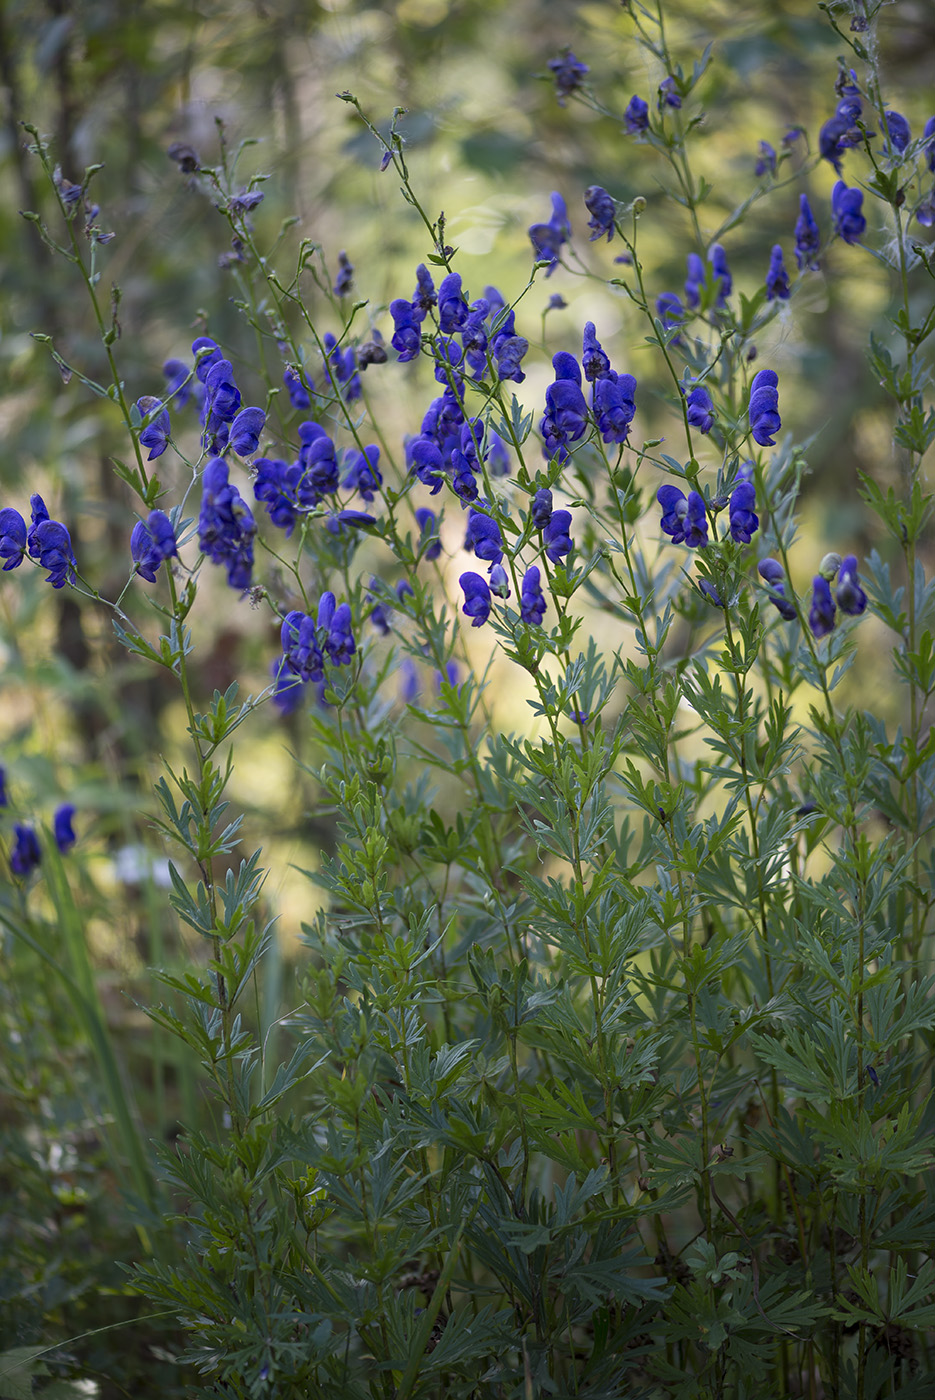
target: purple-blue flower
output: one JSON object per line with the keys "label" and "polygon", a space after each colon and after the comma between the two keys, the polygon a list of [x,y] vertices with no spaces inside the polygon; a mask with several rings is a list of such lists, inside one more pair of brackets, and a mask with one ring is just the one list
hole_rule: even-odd
{"label": "purple-blue flower", "polygon": [[754,440],[761,446],[775,446],[774,434],[780,430],[782,425],[778,409],[778,376],[774,370],[760,370],[752,380],[748,412],[751,431]]}
{"label": "purple-blue flower", "polygon": [[76,844],[77,838],[73,828],[72,822],[76,809],[73,804],[66,803],[59,806],[56,810],[53,817],[53,835],[59,851],[64,854]]}
{"label": "purple-blue flower", "polygon": [[548,524],[553,512],[553,501],[551,489],[541,488],[536,493],[531,504],[530,515],[533,524],[541,532]]}
{"label": "purple-blue flower", "polygon": [[801,194],[800,199],[800,213],[795,226],[795,254],[799,270],[818,270],[817,256],[820,248],[820,232],[813,215],[806,194]]}
{"label": "purple-blue flower", "polygon": [[765,283],[768,302],[775,299],[786,300],[790,298],[791,292],[788,275],[785,267],[781,245],[777,244],[771,250],[770,261]]}
{"label": "purple-blue flower", "polygon": [[572,520],[570,510],[559,510],[553,512],[542,533],[546,555],[552,563],[558,563],[571,552],[573,545],[570,532]]}
{"label": "purple-blue flower", "polygon": [[687,304],[690,309],[695,309],[700,305],[701,293],[706,284],[706,273],[705,266],[700,256],[695,253],[689,253],[686,260],[688,273],[685,284],[685,292]]}
{"label": "purple-blue flower", "polygon": [[649,108],[647,103],[637,95],[633,95],[630,100],[624,113],[625,131],[629,134],[639,134],[648,128],[649,120]]}
{"label": "purple-blue flower", "polygon": [[681,325],[685,318],[685,310],[679,297],[675,293],[665,292],[656,297],[655,308],[657,315],[661,321],[664,330],[669,330]]}
{"label": "purple-blue flower", "polygon": [[200,383],[205,384],[209,371],[218,363],[223,360],[223,353],[215,341],[208,337],[204,336],[196,338],[192,345],[192,352],[195,357],[195,370],[196,376]]}
{"label": "purple-blue flower", "polygon": [[181,410],[192,396],[192,386],[190,380],[191,371],[184,361],[176,358],[170,358],[163,363],[162,370],[167,381],[165,399],[167,403],[171,403],[176,410]]}
{"label": "purple-blue flower", "polygon": [[315,622],[306,614],[298,610],[288,612],[281,625],[281,643],[283,651],[283,659],[291,671],[302,681],[321,681],[324,675],[322,652],[319,647]]}
{"label": "purple-blue flower", "polygon": [[562,56],[549,60],[547,65],[554,79],[559,106],[565,106],[567,97],[580,88],[589,70],[589,66],[577,59],[573,52],[569,48]]}
{"label": "purple-blue flower", "polygon": [[384,483],[379,467],[380,449],[375,445],[369,445],[361,452],[350,449],[346,457],[343,483],[348,489],[357,490],[363,499],[369,503],[373,501],[375,494]]}
{"label": "purple-blue flower", "polygon": [[226,566],[229,586],[244,590],[250,587],[253,562],[253,544],[256,528],[254,517],[236,487],[230,484],[228,465],[221,458],[214,458],[205,468],[202,478],[202,501],[199,519],[199,547],[213,562]]}
{"label": "purple-blue flower", "polygon": [[713,425],[715,416],[713,403],[710,393],[704,385],[696,385],[688,392],[686,400],[687,414],[687,419],[690,426],[695,427],[703,434],[707,434]]}
{"label": "purple-blue flower", "polygon": [[281,714],[286,715],[293,713],[301,703],[305,690],[305,684],[290,666],[285,656],[279,656],[271,662],[270,673],[274,683],[271,699]]}
{"label": "purple-blue flower", "polygon": [[523,622],[537,626],[541,625],[546,611],[546,600],[540,585],[540,569],[533,564],[526,572],[522,581],[520,597],[520,614]]}
{"label": "purple-blue flower", "polygon": [[294,409],[302,411],[307,410],[311,407],[311,400],[308,391],[299,376],[292,369],[288,368],[283,373],[283,382],[289,395],[291,405]]}
{"label": "purple-blue flower", "polygon": [[422,557],[430,561],[437,559],[441,553],[442,545],[437,533],[436,517],[433,511],[422,506],[415,511],[415,518],[420,528],[420,545],[422,549]]}
{"label": "purple-blue flower", "polygon": [[935,173],[935,116],[931,116],[926,122],[923,131],[923,149],[928,167],[931,172]]}
{"label": "purple-blue flower", "polygon": [[839,568],[837,586],[835,592],[837,604],[844,613],[855,616],[863,613],[867,606],[867,596],[859,582],[856,556],[851,555],[844,558]]}
{"label": "purple-blue flower", "polygon": [[471,626],[476,627],[483,625],[488,619],[492,604],[491,594],[487,581],[480,575],[474,572],[465,572],[458,579],[466,597],[461,610],[472,619]]}
{"label": "purple-blue flower", "polygon": [[605,235],[609,242],[612,238],[614,233],[616,209],[614,201],[604,188],[593,184],[585,190],[585,204],[590,215],[589,226],[592,230],[590,242]]}
{"label": "purple-blue flower", "polygon": [[462,291],[462,279],[459,273],[450,273],[442,280],[438,292],[439,327],[442,333],[449,335],[461,330],[468,318],[469,308]]}
{"label": "purple-blue flower", "polygon": [[795,605],[786,594],[785,589],[784,572],[779,562],[771,558],[767,558],[760,561],[758,565],[758,571],[761,576],[770,586],[768,594],[769,599],[777,609],[784,620],[793,622],[797,616]]}
{"label": "purple-blue flower", "polygon": [[589,321],[585,325],[583,335],[583,350],[581,364],[585,379],[593,381],[610,372],[610,361],[596,337],[596,331],[594,323]]}
{"label": "purple-blue flower", "polygon": [[142,428],[139,438],[140,446],[149,449],[148,460],[152,461],[162,455],[166,449],[170,431],[170,420],[168,412],[159,398],[147,395],[136,400],[136,407],[144,421],[153,414],[152,421]]}
{"label": "purple-blue flower", "polygon": [[663,510],[661,525],[663,532],[672,538],[673,543],[685,543],[691,547],[704,547],[708,541],[707,517],[704,499],[697,491],[690,491],[687,500],[680,489],[672,485],[664,485],[657,490],[657,499]]}
{"label": "purple-blue flower", "polygon": [[755,487],[751,481],[741,481],[735,488],[731,495],[729,505],[729,522],[730,534],[736,543],[750,543],[752,535],[758,528],[759,520],[755,510]]}
{"label": "purple-blue flower", "polygon": [[49,570],[46,580],[56,589],[62,588],[66,582],[71,583],[75,582],[75,570],[77,562],[73,553],[69,532],[64,525],[56,521],[45,519],[36,524],[34,535],[35,549],[30,551],[37,558],[41,567]]}
{"label": "purple-blue flower", "polygon": [[409,362],[417,357],[421,347],[421,335],[412,304],[404,299],[400,298],[391,302],[389,309],[394,321],[394,332],[391,338],[391,344],[398,354],[400,362]]}
{"label": "purple-blue flower", "polygon": [[474,552],[478,558],[490,563],[498,563],[503,556],[503,542],[498,524],[491,517],[472,509],[469,513],[465,542],[465,548]]}
{"label": "purple-blue flower", "polygon": [[25,879],[41,863],[41,852],[36,834],[32,826],[17,824],[14,827],[14,845],[10,858],[10,869],[13,874]]}
{"label": "purple-blue flower", "polygon": [[27,527],[23,517],[17,510],[8,507],[0,510],[0,557],[5,561],[2,566],[4,571],[9,571],[19,566],[25,555],[27,547]]}
{"label": "purple-blue flower", "polygon": [[0,808],[7,807],[9,801],[6,786],[6,770],[0,766]]}
{"label": "purple-blue flower", "polygon": [[328,632],[324,642],[324,649],[333,663],[337,665],[349,664],[356,651],[356,645],[352,630],[352,618],[350,604],[343,602],[335,608],[328,625]]}
{"label": "purple-blue flower", "polygon": [[265,425],[266,416],[263,410],[257,407],[248,407],[238,413],[230,426],[229,445],[239,457],[250,457],[258,450],[259,438]]}
{"label": "purple-blue flower", "polygon": [[546,456],[551,457],[559,454],[563,461],[567,451],[567,443],[578,440],[583,436],[587,426],[587,405],[581,390],[581,372],[576,360],[569,352],[558,351],[552,358],[557,380],[546,389],[546,412],[539,425],[545,441]]}
{"label": "purple-blue flower", "polygon": [[718,281],[717,306],[723,306],[733,290],[732,276],[729,269],[724,248],[719,244],[714,244],[710,252],[710,263],[714,276]]}
{"label": "purple-blue flower", "polygon": [[666,105],[676,109],[681,108],[682,104],[682,98],[677,89],[677,82],[675,76],[669,75],[659,85],[658,91],[660,111]]}
{"label": "purple-blue flower", "polygon": [[835,623],[835,604],[831,594],[829,582],[822,575],[816,575],[813,580],[813,598],[808,620],[810,629],[816,638],[824,637],[833,630]]}
{"label": "purple-blue flower", "polygon": [[178,555],[177,543],[170,518],[161,510],[152,510],[146,522],[138,521],[131,534],[130,547],[136,570],[146,581],[155,582],[156,572],[163,561]]}
{"label": "purple-blue flower", "polygon": [[338,256],[338,271],[333,288],[334,294],[339,297],[343,297],[351,292],[353,285],[354,268],[349,259],[346,252],[342,250]]}
{"label": "purple-blue flower", "polygon": [[911,141],[911,133],[908,121],[902,114],[894,111],[886,111],[885,115],[885,128],[881,123],[881,130],[884,135],[888,134],[890,141],[895,152],[900,155],[905,151]]}
{"label": "purple-blue flower", "polygon": [[634,376],[611,370],[595,381],[592,393],[593,411],[603,442],[621,444],[626,442],[635,411],[636,380]]}
{"label": "purple-blue flower", "polygon": [[561,248],[570,236],[570,228],[565,201],[559,192],[553,192],[551,196],[552,204],[552,214],[548,223],[533,224],[528,231],[533,246],[535,260],[549,262],[545,277],[550,277],[558,263]]}
{"label": "purple-blue flower", "polygon": [[511,593],[508,574],[502,564],[494,563],[488,571],[488,582],[492,594],[504,599],[509,598]]}
{"label": "purple-blue flower", "polygon": [[855,187],[850,188],[842,181],[837,181],[832,193],[832,219],[835,232],[848,244],[856,244],[866,229],[866,220],[861,212],[863,197],[863,191]]}
{"label": "purple-blue flower", "polygon": [[755,167],[755,177],[760,178],[768,174],[775,177],[777,169],[777,154],[772,145],[764,140],[760,140],[758,147],[759,153]]}

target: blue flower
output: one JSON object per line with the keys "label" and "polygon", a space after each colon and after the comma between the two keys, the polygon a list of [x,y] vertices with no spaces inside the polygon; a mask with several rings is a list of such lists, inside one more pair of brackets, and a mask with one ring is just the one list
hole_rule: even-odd
{"label": "blue flower", "polygon": [[801,194],[800,199],[800,214],[795,226],[795,254],[799,270],[818,270],[817,254],[820,248],[820,232],[813,215],[806,194]]}
{"label": "blue flower", "polygon": [[344,387],[344,398],[349,404],[360,396],[362,386],[357,369],[356,349],[350,345],[343,352],[335,337],[330,333],[325,333],[323,340],[325,354],[324,367],[325,373],[336,394],[340,395],[340,388]]}
{"label": "blue flower", "polygon": [[699,306],[702,292],[706,284],[706,272],[704,263],[697,253],[689,253],[686,258],[688,275],[685,284],[685,292],[687,304],[690,309],[694,309]]}
{"label": "blue flower", "polygon": [[553,513],[553,501],[551,489],[541,488],[536,493],[533,499],[530,511],[530,517],[535,527],[540,531],[546,528]]}
{"label": "blue flower", "polygon": [[226,566],[229,586],[244,590],[250,587],[253,562],[253,544],[256,528],[254,517],[236,487],[229,483],[229,470],[226,462],[217,457],[208,463],[202,475],[203,496],[199,518],[199,545],[203,553],[214,562]]}
{"label": "blue flower", "polygon": [[32,826],[16,824],[14,828],[14,846],[10,858],[10,867],[13,874],[25,879],[41,863],[41,852],[36,834]]}
{"label": "blue flower", "polygon": [[765,581],[771,586],[767,596],[777,609],[784,620],[793,622],[797,616],[795,605],[785,593],[784,573],[780,564],[771,558],[767,558],[760,561],[758,565],[758,571]]}
{"label": "blue flower", "polygon": [[375,494],[384,483],[379,467],[380,449],[375,445],[369,445],[361,452],[351,449],[346,457],[343,483],[348,489],[357,490],[363,499],[369,503],[373,501]]}
{"label": "blue flower", "polygon": [[761,178],[767,174],[775,177],[777,170],[777,153],[770,143],[761,140],[758,147],[759,153],[754,172],[757,178]]}
{"label": "blue flower", "polygon": [[441,488],[444,478],[444,466],[441,452],[436,443],[425,435],[409,440],[406,446],[406,456],[410,470],[422,483],[430,488],[431,494],[436,495]]}
{"label": "blue flower", "polygon": [[292,369],[288,368],[283,373],[283,382],[289,395],[291,405],[294,409],[302,411],[307,410],[311,407],[311,399],[308,391],[299,376]]}
{"label": "blue flower", "polygon": [[415,518],[420,528],[420,546],[422,550],[422,557],[430,561],[437,559],[441,553],[442,547],[440,538],[438,538],[436,518],[434,512],[428,508],[422,507],[415,510]]}
{"label": "blue flower", "polygon": [[848,113],[837,112],[834,116],[824,123],[819,132],[819,152],[821,157],[829,161],[839,176],[842,172],[841,161],[845,149],[854,143],[849,139],[853,127],[853,123]]}
{"label": "blue flower", "polygon": [[465,601],[462,607],[463,613],[472,619],[471,626],[476,627],[483,625],[488,619],[492,604],[491,593],[486,580],[480,575],[474,572],[466,572],[460,575],[459,582],[465,594]]}
{"label": "blue flower", "polygon": [[298,500],[303,507],[314,507],[323,497],[335,493],[339,486],[339,472],[334,444],[318,423],[307,422],[299,425],[298,432],[301,443],[299,455],[299,465],[302,474],[298,485]]}
{"label": "blue flower", "polygon": [[489,585],[492,594],[504,599],[509,598],[511,592],[507,573],[502,564],[496,563],[490,566],[488,573]]}
{"label": "blue flower", "polygon": [[707,517],[704,499],[697,491],[690,491],[687,499],[679,489],[671,485],[664,485],[657,490],[657,499],[663,510],[661,525],[663,532],[672,538],[673,543],[685,543],[691,547],[704,547],[708,541]]}
{"label": "blue flower", "polygon": [[468,316],[461,329],[461,336],[464,358],[470,369],[472,374],[479,378],[483,376],[487,368],[487,351],[488,338],[484,322],[490,308],[486,299],[480,298],[471,304]]}
{"label": "blue flower", "polygon": [[227,435],[220,430],[232,422],[241,407],[241,394],[234,381],[231,361],[222,359],[212,365],[205,379],[205,396],[202,408],[202,422],[204,426],[206,444],[219,450]]}
{"label": "blue flower", "polygon": [[732,291],[732,278],[728,266],[725,251],[721,244],[716,244],[711,247],[710,262],[714,276],[719,281],[717,303],[719,307],[725,304]]}
{"label": "blue flower", "polygon": [[623,444],[627,439],[630,425],[635,414],[635,399],[636,381],[634,376],[611,371],[595,381],[592,394],[592,405],[598,428],[605,443]]}
{"label": "blue flower", "polygon": [[832,219],[835,232],[848,244],[856,244],[866,229],[866,220],[861,212],[863,193],[858,187],[850,188],[842,181],[838,181],[832,192]]}
{"label": "blue flower", "polygon": [[459,273],[449,273],[441,282],[438,293],[439,326],[442,333],[449,335],[461,330],[468,318],[469,308],[462,291],[462,279]]}
{"label": "blue flower", "polygon": [[205,384],[209,371],[218,363],[223,360],[223,353],[214,340],[208,337],[198,337],[192,344],[192,352],[195,357],[195,374],[201,384]]}
{"label": "blue flower", "polygon": [[558,263],[561,248],[570,236],[570,228],[565,201],[559,192],[553,192],[551,196],[552,204],[552,214],[548,223],[533,224],[527,232],[533,244],[535,260],[549,262],[545,277],[550,277]]}
{"label": "blue flower", "polygon": [[163,363],[162,371],[167,380],[165,397],[167,403],[171,403],[176,410],[181,410],[189,400],[192,394],[192,386],[190,380],[191,371],[184,362],[176,358],[170,358]]}
{"label": "blue flower", "polygon": [[[337,665],[348,664],[356,651],[356,645],[352,630],[352,617],[349,603],[343,602],[335,608],[328,624],[328,632],[324,642],[324,649],[333,663]],[[319,613],[319,625],[321,625],[321,607]]]}
{"label": "blue flower", "polygon": [[231,424],[229,440],[229,445],[239,457],[251,457],[258,449],[260,435],[265,425],[266,416],[263,410],[257,407],[247,407],[238,413]]}
{"label": "blue flower", "polygon": [[567,352],[559,351],[552,358],[557,380],[546,389],[546,412],[539,426],[545,440],[546,455],[550,457],[558,455],[562,461],[567,454],[567,443],[581,439],[586,429],[588,413],[587,405],[581,390],[581,373],[576,360]]}
{"label": "blue flower", "polygon": [[715,418],[713,402],[709,391],[702,385],[696,385],[687,393],[687,420],[690,425],[697,428],[703,435],[709,433]]}
{"label": "blue flower", "polygon": [[152,421],[142,428],[139,437],[140,447],[150,449],[147,460],[151,461],[162,455],[166,449],[170,430],[170,417],[161,400],[152,396],[143,396],[136,401],[136,407],[144,421],[153,414]]}
{"label": "blue flower", "polygon": [[813,598],[808,620],[810,629],[816,638],[824,637],[833,630],[835,623],[835,605],[828,582],[822,575],[816,575],[813,580]]}
{"label": "blue flower", "polygon": [[478,558],[490,563],[499,563],[503,554],[503,543],[499,526],[491,517],[472,509],[469,514],[465,543],[465,548],[474,552]]}
{"label": "blue flower", "polygon": [[665,104],[677,109],[682,107],[682,98],[677,89],[677,82],[674,76],[670,75],[659,84],[658,92],[660,111]]}
{"label": "blue flower", "polygon": [[625,129],[626,133],[636,135],[646,130],[649,123],[649,108],[647,103],[637,95],[633,95],[630,100],[624,113]]}
{"label": "blue flower", "polygon": [[835,593],[837,604],[844,613],[855,616],[863,613],[867,606],[867,596],[859,583],[856,556],[851,555],[844,558],[841,563],[838,574],[838,581]]}
{"label": "blue flower", "polygon": [[923,131],[923,149],[928,167],[931,172],[935,173],[935,116],[931,116],[926,122]]}
{"label": "blue flower", "polygon": [[56,589],[62,588],[66,582],[74,584],[76,563],[68,530],[59,522],[46,519],[39,522],[34,528],[35,554],[41,567],[49,570],[46,580]]}
{"label": "blue flower", "polygon": [[720,608],[724,607],[723,601],[714,585],[708,579],[700,579],[698,583],[699,590],[708,602],[714,606]]}
{"label": "blue flower", "polygon": [[615,227],[616,205],[605,189],[593,184],[585,190],[585,205],[591,215],[589,226],[592,230],[590,242],[605,235],[608,241],[612,239]]}
{"label": "blue flower", "polygon": [[573,545],[570,533],[572,520],[571,513],[567,510],[554,511],[543,531],[543,542],[547,556],[552,563],[558,563],[571,552]]}
{"label": "blue flower", "polygon": [[138,521],[131,534],[130,547],[136,570],[146,581],[155,582],[156,572],[163,561],[178,554],[176,538],[169,517],[161,510],[152,510],[146,522]]}
{"label": "blue flower", "polygon": [[755,488],[751,481],[741,481],[735,488],[730,498],[729,509],[729,521],[730,533],[735,543],[750,543],[752,535],[758,528],[759,521],[755,511]]}
{"label": "blue flower", "polygon": [[578,60],[572,51],[569,49],[560,57],[549,60],[547,65],[553,76],[559,105],[565,106],[567,97],[580,88],[589,70],[589,66]]}
{"label": "blue flower", "polygon": [[342,250],[338,256],[338,271],[333,289],[334,295],[342,297],[352,292],[354,269],[349,259],[346,252]]}
{"label": "blue flower", "polygon": [[23,516],[13,508],[5,508],[0,511],[0,558],[4,559],[3,570],[8,571],[18,567],[26,554],[27,544],[27,528]]}
{"label": "blue flower", "polygon": [[287,537],[293,532],[297,515],[296,489],[300,472],[298,465],[292,466],[282,459],[257,458],[255,462],[254,494],[256,499],[265,504],[272,523],[285,531]]}
{"label": "blue flower", "polygon": [[679,297],[673,292],[664,292],[657,297],[655,303],[655,309],[665,331],[681,325],[685,318],[685,310]]}
{"label": "blue flower", "polygon": [[780,430],[782,425],[778,409],[778,376],[773,370],[760,370],[752,381],[748,411],[751,431],[754,440],[761,446],[775,446],[774,434]]}
{"label": "blue flower", "polygon": [[281,643],[283,651],[283,659],[291,671],[302,681],[320,681],[324,678],[323,657],[319,647],[315,622],[306,614],[298,610],[293,610],[286,615],[281,625]]}
{"label": "blue flower", "polygon": [[66,803],[58,807],[53,816],[53,834],[57,847],[61,853],[65,853],[75,845],[77,838],[73,829],[72,820],[76,810],[74,804]]}
{"label": "blue flower", "polygon": [[271,698],[282,715],[292,714],[301,704],[305,691],[305,684],[297,674],[291,669],[285,656],[280,656],[271,662],[270,673],[275,683]]}
{"label": "blue flower", "polygon": [[880,128],[884,135],[888,135],[894,151],[900,155],[905,151],[911,141],[911,133],[908,121],[902,114],[894,111],[888,111],[884,113],[886,125]]}
{"label": "blue flower", "polygon": [[790,298],[791,292],[788,275],[784,263],[781,245],[776,244],[771,250],[770,261],[765,283],[768,302],[774,299],[786,300]]}
{"label": "blue flower", "polygon": [[522,621],[530,625],[538,626],[542,624],[546,609],[546,600],[540,585],[540,569],[533,564],[526,572],[522,581],[520,597],[520,613]]}
{"label": "blue flower", "polygon": [[411,303],[415,323],[420,324],[425,317],[429,309],[437,304],[437,299],[433,278],[424,264],[419,264],[416,270],[417,283]]}
{"label": "blue flower", "polygon": [[584,327],[583,338],[583,351],[581,365],[585,378],[590,381],[594,381],[610,372],[610,361],[597,339],[595,326],[593,322],[587,322]]}

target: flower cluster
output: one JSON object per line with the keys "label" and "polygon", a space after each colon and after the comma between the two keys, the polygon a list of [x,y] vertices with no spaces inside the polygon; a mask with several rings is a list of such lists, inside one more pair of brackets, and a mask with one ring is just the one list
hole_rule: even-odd
{"label": "flower cluster", "polygon": [[0,558],[4,559],[3,570],[8,571],[17,568],[27,555],[48,572],[46,580],[56,589],[61,589],[66,583],[74,583],[77,564],[72,548],[69,532],[64,525],[51,519],[41,496],[35,493],[31,498],[31,523],[28,528],[21,513],[10,506],[0,510]]}
{"label": "flower cluster", "polygon": [[[42,858],[41,846],[34,825],[28,822],[16,822],[13,829],[13,842],[9,857],[10,873],[24,880],[40,865]],[[57,807],[53,815],[52,836],[60,853],[66,853],[76,844],[77,838],[72,824],[76,809],[73,803],[64,803]],[[6,770],[0,766],[0,808],[9,807]]]}

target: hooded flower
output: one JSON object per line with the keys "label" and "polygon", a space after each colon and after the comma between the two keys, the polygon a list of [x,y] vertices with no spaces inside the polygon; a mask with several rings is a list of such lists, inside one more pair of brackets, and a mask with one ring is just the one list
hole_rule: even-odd
{"label": "hooded flower", "polygon": [[637,95],[632,95],[624,114],[625,130],[628,134],[640,134],[648,128],[649,120],[649,108],[647,103]]}
{"label": "hooded flower", "polygon": [[786,300],[790,299],[791,291],[788,276],[783,259],[782,246],[777,244],[771,250],[770,261],[765,283],[768,302],[775,299]]}
{"label": "hooded flower", "polygon": [[503,554],[503,543],[499,526],[491,517],[472,509],[469,514],[465,545],[468,550],[472,550],[478,558],[490,563],[499,563]]}
{"label": "hooded flower", "polygon": [[472,619],[471,625],[478,628],[488,620],[492,603],[490,590],[485,578],[474,572],[465,572],[458,579],[466,597],[461,610]]}
{"label": "hooded flower", "polygon": [[74,583],[77,562],[73,553],[69,532],[62,523],[46,519],[37,524],[35,528],[35,554],[41,567],[49,570],[46,580],[56,589],[62,588],[66,582]]}
{"label": "hooded flower", "polygon": [[199,547],[215,563],[225,565],[230,587],[241,589],[250,588],[253,560],[253,544],[256,528],[254,517],[236,487],[230,484],[228,466],[221,458],[209,462],[202,475],[203,496],[199,518]]}
{"label": "hooded flower", "polygon": [[156,572],[163,561],[178,555],[177,542],[170,519],[165,513],[159,510],[152,510],[146,522],[138,521],[131,534],[130,548],[137,572],[148,582],[155,582]]}
{"label": "hooded flower", "polygon": [[565,201],[559,192],[553,192],[551,197],[552,203],[552,214],[548,223],[533,224],[528,231],[533,246],[535,260],[549,262],[545,277],[550,277],[558,263],[561,248],[570,236],[570,228]]}
{"label": "hooded flower", "polygon": [[25,556],[27,547],[27,527],[23,517],[17,510],[8,507],[0,510],[0,557],[5,561],[2,566],[4,571],[9,571],[19,566]]}
{"label": "hooded flower", "polygon": [[663,510],[661,525],[663,532],[672,538],[673,543],[685,543],[690,547],[704,547],[708,542],[707,519],[704,498],[695,490],[690,491],[687,500],[681,490],[671,485],[664,485],[657,490],[657,499]]}
{"label": "hooded flower", "polygon": [[265,425],[266,417],[264,411],[257,407],[247,407],[238,413],[231,424],[229,440],[229,445],[239,457],[251,457],[258,449],[260,436]]}
{"label": "hooded flower", "polygon": [[580,439],[586,430],[588,411],[581,389],[581,372],[576,360],[570,353],[561,351],[553,355],[553,365],[557,380],[546,389],[546,414],[540,422],[540,429],[545,440],[546,455],[550,457],[557,455],[563,460],[567,453],[567,444]]}
{"label": "hooded flower", "polygon": [[910,143],[911,133],[908,121],[902,114],[894,111],[886,111],[885,116],[885,128],[881,123],[881,131],[888,136],[894,150],[898,155],[902,155]]}
{"label": "hooded flower", "polygon": [[695,385],[687,395],[687,418],[690,425],[697,428],[702,434],[707,434],[713,425],[715,416],[712,398],[707,388],[702,385]]}
{"label": "hooded flower", "polygon": [[822,638],[833,630],[835,623],[835,605],[828,582],[822,575],[816,575],[813,580],[813,598],[808,620],[810,629],[816,638]]}
{"label": "hooded flower", "polygon": [[589,226],[592,230],[590,242],[605,235],[608,241],[612,239],[614,231],[616,210],[614,201],[601,186],[592,185],[585,190],[585,204],[591,216]]}
{"label": "hooded flower", "polygon": [[12,874],[24,879],[41,863],[41,853],[37,837],[33,828],[28,825],[16,824],[14,828],[14,846],[10,856],[10,867]]}
{"label": "hooded flower", "polygon": [[850,188],[842,181],[838,181],[832,192],[832,220],[835,232],[848,244],[856,244],[866,229],[866,220],[862,214],[863,191],[856,187]]}
{"label": "hooded flower", "polygon": [[544,618],[546,607],[546,601],[540,585],[540,569],[533,564],[526,572],[522,582],[520,598],[520,612],[522,620],[529,625],[540,626]]}
{"label": "hooded flower", "polygon": [[786,594],[785,589],[784,573],[780,564],[772,558],[767,558],[760,561],[758,565],[758,571],[761,576],[770,586],[768,594],[769,599],[777,609],[784,620],[793,622],[797,616],[795,605]]}
{"label": "hooded flower", "polygon": [[141,430],[139,438],[140,446],[149,449],[148,460],[152,461],[162,455],[166,449],[170,432],[170,417],[161,400],[152,396],[142,396],[135,404],[143,420],[153,414],[152,420]]}
{"label": "hooded flower", "polygon": [[548,524],[553,512],[553,503],[552,492],[547,488],[541,488],[536,493],[533,499],[530,511],[530,516],[533,524],[541,532]]}
{"label": "hooded flower", "polygon": [[566,510],[560,510],[552,513],[548,523],[543,530],[543,542],[547,556],[552,563],[558,563],[571,552],[573,545],[570,533],[572,520],[571,513]]}
{"label": "hooded flower", "polygon": [[795,226],[795,255],[799,270],[818,270],[817,256],[820,248],[820,234],[806,195],[802,194],[800,198],[800,213]]}
{"label": "hooded flower", "polygon": [[780,430],[782,425],[778,409],[778,376],[773,370],[761,370],[752,380],[748,412],[751,432],[754,439],[760,446],[775,446],[775,440],[773,435]]}
{"label": "hooded flower", "polygon": [[637,384],[634,376],[610,371],[595,381],[592,396],[593,411],[603,443],[623,444],[627,439],[630,426],[635,415],[635,393]]}
{"label": "hooded flower", "polygon": [[54,814],[53,821],[53,835],[57,846],[60,852],[65,853],[75,845],[77,839],[73,827],[72,822],[76,809],[74,805],[67,803],[58,807]]}
{"label": "hooded flower", "polygon": [[855,616],[863,613],[867,606],[867,596],[859,583],[856,556],[851,555],[844,558],[841,563],[838,574],[838,579],[835,595],[837,604],[844,613]]}
{"label": "hooded flower", "polygon": [[741,481],[735,488],[730,498],[729,507],[729,524],[731,536],[735,542],[747,544],[751,541],[752,534],[758,529],[759,521],[755,511],[755,488],[751,481]]}
{"label": "hooded flower", "polygon": [[589,70],[589,66],[577,59],[573,52],[569,48],[562,56],[549,60],[547,65],[554,78],[557,98],[560,106],[565,106],[567,98],[574,92],[580,89]]}

